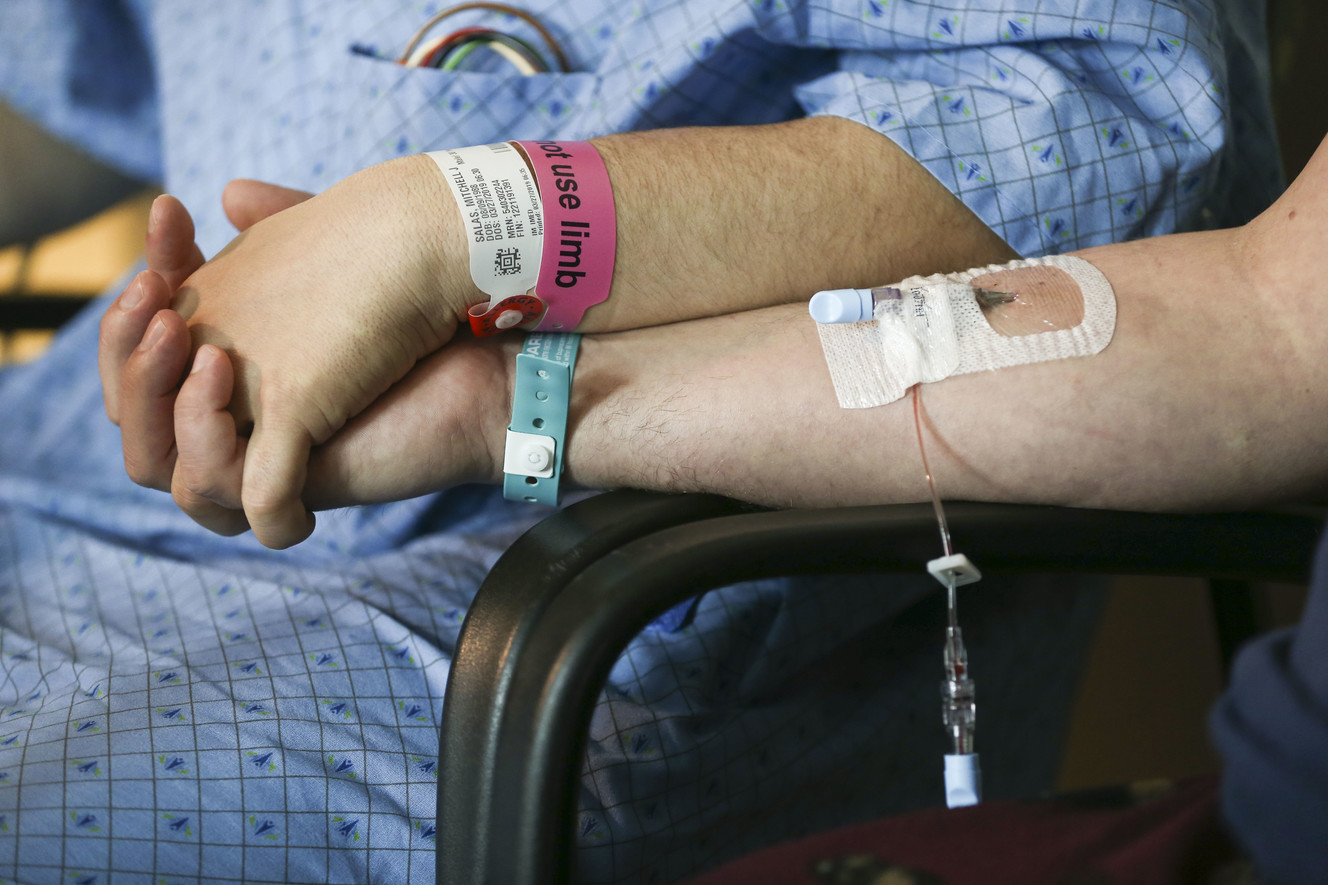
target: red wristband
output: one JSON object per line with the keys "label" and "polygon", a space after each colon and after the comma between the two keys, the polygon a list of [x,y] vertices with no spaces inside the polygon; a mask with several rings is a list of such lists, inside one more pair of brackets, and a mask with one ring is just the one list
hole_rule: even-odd
{"label": "red wristband", "polygon": [[534,293],[549,306],[536,329],[571,331],[579,324],[586,309],[605,300],[610,293],[616,250],[616,218],[611,185],[601,156],[590,142],[543,141],[513,141],[525,154],[535,172],[544,212],[544,237],[540,270]]}

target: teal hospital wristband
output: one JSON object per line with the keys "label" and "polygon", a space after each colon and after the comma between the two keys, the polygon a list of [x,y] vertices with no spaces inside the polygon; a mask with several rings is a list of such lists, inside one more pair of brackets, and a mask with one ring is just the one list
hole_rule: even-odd
{"label": "teal hospital wristband", "polygon": [[571,382],[580,340],[579,334],[535,332],[528,335],[516,360],[516,377],[513,396],[513,412],[506,438],[504,465],[504,498],[554,506],[558,503],[560,481],[562,476]]}

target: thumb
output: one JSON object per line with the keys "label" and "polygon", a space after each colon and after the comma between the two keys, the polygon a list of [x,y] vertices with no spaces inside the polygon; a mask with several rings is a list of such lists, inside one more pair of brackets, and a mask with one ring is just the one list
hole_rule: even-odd
{"label": "thumb", "polygon": [[250,179],[233,179],[224,189],[222,197],[223,208],[229,220],[239,231],[243,231],[259,221],[311,198],[313,194],[304,191],[282,187],[274,184]]}

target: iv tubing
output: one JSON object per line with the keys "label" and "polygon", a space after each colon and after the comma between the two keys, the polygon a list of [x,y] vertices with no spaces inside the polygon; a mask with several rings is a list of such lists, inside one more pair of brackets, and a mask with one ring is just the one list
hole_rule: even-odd
{"label": "iv tubing", "polygon": [[[921,385],[917,384],[911,389],[913,401],[913,408],[917,438],[925,473],[929,488],[934,509],[937,518],[945,556],[949,556],[953,553],[948,525],[941,502],[938,495],[932,474],[929,467],[922,430],[920,413]],[[954,592],[951,586],[950,594]]]}

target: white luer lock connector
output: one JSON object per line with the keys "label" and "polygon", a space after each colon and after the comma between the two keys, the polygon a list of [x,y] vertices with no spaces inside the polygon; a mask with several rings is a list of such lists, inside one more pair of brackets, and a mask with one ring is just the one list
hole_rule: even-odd
{"label": "white luer lock connector", "polygon": [[[937,381],[953,375],[1094,354],[1107,347],[1115,330],[1116,308],[1114,293],[1105,276],[1089,262],[1075,256],[1051,256],[1021,260],[952,274],[910,278],[891,286],[873,290],[832,290],[814,295],[811,308],[841,408],[867,408],[898,400],[914,384]],[[1028,267],[1053,267],[1062,270],[1077,284],[1083,299],[1083,319],[1074,327],[1014,336],[998,334],[988,322],[971,281],[982,275]]]}

